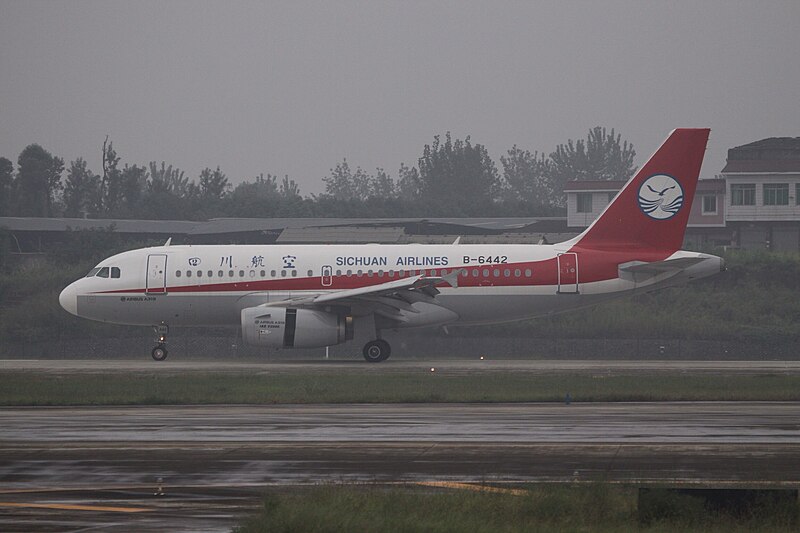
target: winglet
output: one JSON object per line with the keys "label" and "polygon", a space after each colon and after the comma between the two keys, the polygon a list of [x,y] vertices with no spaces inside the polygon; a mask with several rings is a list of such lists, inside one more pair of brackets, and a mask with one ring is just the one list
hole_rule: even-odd
{"label": "winglet", "polygon": [[171,237],[167,239],[167,240],[163,246],[165,247],[169,247],[171,244]]}

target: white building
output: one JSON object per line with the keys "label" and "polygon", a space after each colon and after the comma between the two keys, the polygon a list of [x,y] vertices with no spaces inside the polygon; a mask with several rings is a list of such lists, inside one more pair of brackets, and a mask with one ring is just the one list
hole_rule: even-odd
{"label": "white building", "polygon": [[741,248],[754,249],[769,249],[779,251],[800,251],[800,137],[765,139],[730,149],[726,165],[720,174],[727,184],[728,198],[726,223],[733,232],[733,243]]}

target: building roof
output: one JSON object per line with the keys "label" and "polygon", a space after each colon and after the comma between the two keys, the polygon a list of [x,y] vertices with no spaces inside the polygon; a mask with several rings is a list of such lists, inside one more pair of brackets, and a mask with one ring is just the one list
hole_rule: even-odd
{"label": "building roof", "polygon": [[593,191],[619,191],[626,182],[627,181],[619,180],[577,180],[575,181],[569,181],[564,187],[564,191],[579,191],[584,192]]}
{"label": "building roof", "polygon": [[95,219],[69,218],[10,217],[0,217],[0,227],[15,231],[31,231],[58,232],[72,230],[106,230],[110,228],[119,233],[154,234],[172,235],[177,234],[186,234],[199,223],[188,221],[154,220]]}
{"label": "building roof", "polygon": [[372,229],[379,232],[385,228],[405,228],[406,233],[437,234],[498,234],[506,232],[539,231],[539,227],[561,227],[564,217],[507,217],[485,218],[397,218],[269,218],[261,219],[239,218],[218,218],[203,222],[188,221],[134,220],[19,217],[0,217],[0,227],[15,231],[48,232],[62,232],[70,230],[103,230],[111,228],[115,231],[121,233],[152,234],[170,236],[186,235],[195,236],[250,233],[257,232],[281,234],[286,230],[307,230],[309,235],[315,231],[319,234],[324,230],[363,228]]}
{"label": "building roof", "polygon": [[730,156],[726,165],[721,171],[723,174],[740,173],[800,173],[800,158],[795,160],[787,159],[762,159],[750,160],[730,159]]}

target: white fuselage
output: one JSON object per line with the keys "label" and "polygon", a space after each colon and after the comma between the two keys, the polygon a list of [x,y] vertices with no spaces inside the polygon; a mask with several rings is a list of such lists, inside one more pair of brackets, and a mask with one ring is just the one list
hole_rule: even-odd
{"label": "white fuselage", "polygon": [[[391,324],[391,328],[416,327],[446,324],[475,324],[513,321],[581,307],[640,290],[651,290],[718,273],[722,266],[721,258],[682,250],[666,257],[644,252],[583,250],[568,243],[553,245],[227,245],[164,246],[128,251],[103,260],[93,272],[107,275],[81,278],[67,287],[59,297],[63,307],[77,316],[112,323],[138,325],[168,324],[190,326],[239,325],[241,312],[245,308],[338,291],[383,284],[414,275],[449,277],[457,281],[437,283],[436,305],[449,312],[435,316],[411,310],[406,321]],[[619,265],[686,257],[696,258],[697,263],[678,272],[672,271],[643,278],[623,275]],[[376,312],[374,306],[360,311],[357,304],[346,312],[355,315]]]}

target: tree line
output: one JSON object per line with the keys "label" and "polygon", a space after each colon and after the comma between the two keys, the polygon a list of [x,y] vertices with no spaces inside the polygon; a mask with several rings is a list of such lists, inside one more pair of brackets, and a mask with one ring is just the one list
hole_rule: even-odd
{"label": "tree line", "polygon": [[18,156],[16,170],[11,160],[0,156],[0,216],[203,220],[216,217],[394,217],[471,216],[549,216],[562,214],[565,202],[564,187],[569,180],[626,180],[635,173],[633,145],[614,131],[599,126],[591,129],[585,139],[569,140],[547,155],[514,146],[500,157],[500,169],[483,145],[464,139],[453,139],[449,132],[425,145],[415,167],[401,164],[394,177],[382,168],[369,172],[343,158],[323,179],[325,193],[302,195],[295,180],[264,173],[233,186],[220,167],[203,169],[195,180],[175,166],[152,161],[145,165],[121,163],[122,159],[108,138],[102,145],[102,173],[93,172],[81,156],[66,165],[64,161],[38,144],[30,144]]}

